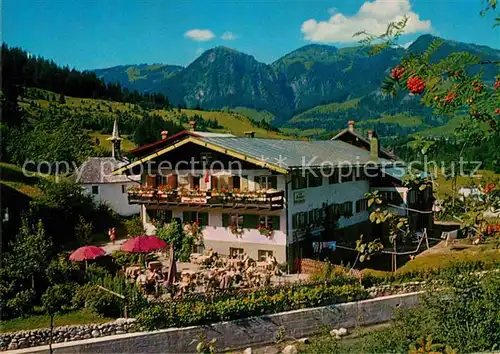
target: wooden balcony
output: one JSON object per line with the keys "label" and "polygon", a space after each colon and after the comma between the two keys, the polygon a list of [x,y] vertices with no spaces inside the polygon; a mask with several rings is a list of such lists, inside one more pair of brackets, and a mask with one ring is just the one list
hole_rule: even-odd
{"label": "wooden balcony", "polygon": [[260,192],[242,192],[238,193],[226,192],[172,190],[168,191],[163,191],[156,189],[150,190],[132,190],[128,192],[128,198],[129,204],[141,204],[166,205],[184,207],[217,208],[240,209],[251,209],[274,210],[282,209],[284,206],[284,191],[276,191],[270,192],[264,191]]}

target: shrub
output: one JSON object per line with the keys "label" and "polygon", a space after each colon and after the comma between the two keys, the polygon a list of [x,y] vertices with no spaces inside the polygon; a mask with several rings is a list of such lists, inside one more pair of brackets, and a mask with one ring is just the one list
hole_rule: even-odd
{"label": "shrub", "polygon": [[346,301],[360,300],[367,297],[367,293],[358,285],[345,285],[341,286],[324,283],[316,285],[306,284],[294,285],[285,287],[264,289],[240,294],[228,294],[210,299],[198,299],[178,301],[170,301],[156,304],[144,310],[138,317],[139,322],[145,329],[156,329],[174,326],[178,327],[207,324],[212,322],[232,320],[254,316],[310,307],[323,306]]}
{"label": "shrub", "polygon": [[354,276],[349,273],[348,269],[342,266],[333,267],[331,263],[327,263],[321,270],[314,273],[310,275],[310,280],[314,282],[326,282],[337,285],[354,284],[358,282]]}
{"label": "shrub", "polygon": [[145,234],[145,230],[140,216],[135,216],[131,218],[124,221],[124,225],[125,231],[127,236],[134,236],[141,235]]}
{"label": "shrub", "polygon": [[402,283],[410,281],[423,281],[434,278],[444,276],[450,272],[470,272],[498,268],[500,265],[500,259],[498,250],[484,250],[486,251],[464,252],[454,252],[450,253],[424,256],[417,257],[400,268],[394,273],[369,269],[362,270],[362,284],[366,287],[382,284],[395,283]]}
{"label": "shrub", "polygon": [[102,290],[96,284],[87,284],[78,288],[74,297],[73,300],[74,305],[79,308],[85,308],[106,317],[119,317],[122,315],[124,306],[123,300],[116,296]]}
{"label": "shrub", "polygon": [[134,253],[120,251],[116,251],[111,254],[116,264],[121,267],[127,267],[133,265],[138,265],[142,263],[154,261],[158,259],[157,255],[149,253],[148,254]]}
{"label": "shrub", "polygon": [[26,290],[20,291],[15,294],[15,296],[7,301],[7,310],[12,317],[16,317],[25,316],[31,314],[33,310],[33,307],[36,301],[36,292],[32,289],[28,289]]}

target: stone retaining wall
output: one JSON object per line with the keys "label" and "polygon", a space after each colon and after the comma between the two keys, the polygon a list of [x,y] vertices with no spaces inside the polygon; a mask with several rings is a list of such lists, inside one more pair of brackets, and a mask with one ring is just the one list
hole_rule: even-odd
{"label": "stone retaining wall", "polygon": [[[137,332],[138,328],[134,319],[118,319],[117,321],[101,324],[78,325],[68,326],[54,327],[53,342],[58,343],[108,336]],[[50,329],[45,328],[41,329],[0,334],[0,350],[12,350],[47,345],[49,341],[50,333]]]}
{"label": "stone retaining wall", "polygon": [[[407,294],[394,295],[373,299],[316,308],[299,310],[227,322],[216,323],[212,325],[188,327],[179,329],[175,328],[150,332],[140,332],[59,344],[54,345],[54,353],[187,353],[192,353],[196,352],[195,348],[200,334],[205,333],[208,339],[217,338],[217,350],[228,349],[240,349],[252,346],[262,346],[273,342],[273,338],[280,329],[284,329],[286,338],[299,338],[316,334],[325,326],[332,328],[344,327],[351,328],[362,325],[371,325],[388,321],[392,318],[395,309],[416,307],[422,292],[415,292]],[[15,352],[22,353],[48,353],[48,349],[43,347],[27,349]]]}

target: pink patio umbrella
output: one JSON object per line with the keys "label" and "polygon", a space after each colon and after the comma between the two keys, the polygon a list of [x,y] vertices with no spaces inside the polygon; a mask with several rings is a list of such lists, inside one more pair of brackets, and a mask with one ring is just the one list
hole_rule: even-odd
{"label": "pink patio umbrella", "polygon": [[166,242],[154,236],[141,235],[143,236],[137,236],[128,240],[121,245],[121,249],[122,251],[138,253],[146,253],[165,248],[168,246]]}
{"label": "pink patio umbrella", "polygon": [[104,249],[100,247],[96,246],[84,246],[79,248],[72,253],[69,258],[72,261],[83,261],[92,260],[105,255],[106,253]]}

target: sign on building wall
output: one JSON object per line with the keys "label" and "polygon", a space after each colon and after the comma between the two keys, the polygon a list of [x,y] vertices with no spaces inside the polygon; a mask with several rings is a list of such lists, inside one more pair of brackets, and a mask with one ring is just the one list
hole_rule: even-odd
{"label": "sign on building wall", "polygon": [[300,204],[305,202],[305,200],[306,200],[304,191],[295,191],[293,195],[293,198],[294,204]]}
{"label": "sign on building wall", "polygon": [[181,200],[182,203],[189,203],[206,204],[207,202],[207,198],[205,197],[182,197]]}

